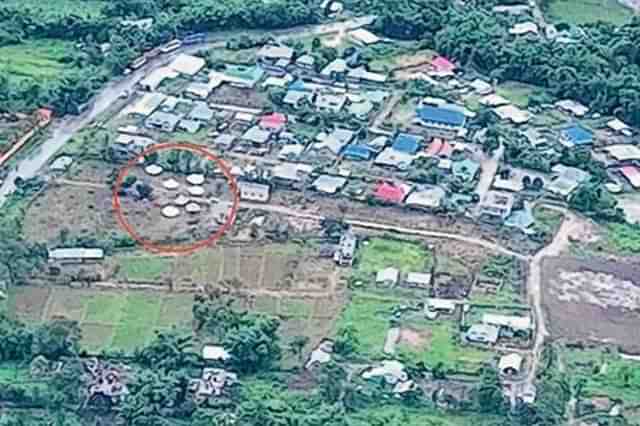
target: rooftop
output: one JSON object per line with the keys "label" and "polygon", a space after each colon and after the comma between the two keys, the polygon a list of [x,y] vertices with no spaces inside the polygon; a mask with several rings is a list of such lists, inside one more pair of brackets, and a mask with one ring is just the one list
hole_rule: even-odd
{"label": "rooftop", "polygon": [[430,106],[429,105],[418,108],[417,113],[421,120],[426,122],[433,123],[440,125],[455,127],[460,127],[464,125],[466,118],[462,112],[450,109]]}

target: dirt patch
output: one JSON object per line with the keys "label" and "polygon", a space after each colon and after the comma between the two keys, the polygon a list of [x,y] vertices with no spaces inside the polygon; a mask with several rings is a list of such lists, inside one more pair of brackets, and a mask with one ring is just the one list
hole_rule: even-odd
{"label": "dirt patch", "polygon": [[543,302],[552,336],[574,342],[580,341],[615,344],[627,353],[640,353],[640,336],[637,325],[637,317],[640,310],[640,267],[602,260],[591,259],[587,260],[562,257],[545,259],[542,266],[543,276]]}
{"label": "dirt patch", "polygon": [[51,291],[50,288],[37,287],[33,287],[28,287],[22,288],[15,294],[15,311],[18,317],[26,321],[40,321],[43,316],[43,311],[50,296]]}
{"label": "dirt patch", "polygon": [[428,330],[418,331],[408,328],[402,328],[400,334],[399,344],[405,344],[413,348],[424,348],[429,342],[431,338],[431,334]]}
{"label": "dirt patch", "polygon": [[210,103],[234,105],[243,107],[260,109],[266,107],[269,103],[266,93],[251,89],[244,89],[233,87],[229,85],[223,85],[215,90],[213,94],[209,98]]}

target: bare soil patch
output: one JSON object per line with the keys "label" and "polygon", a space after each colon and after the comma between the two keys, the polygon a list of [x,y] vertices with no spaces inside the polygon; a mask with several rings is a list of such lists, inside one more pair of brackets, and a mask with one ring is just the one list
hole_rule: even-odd
{"label": "bare soil patch", "polygon": [[587,260],[563,257],[545,259],[542,266],[543,276],[543,302],[552,336],[574,342],[592,342],[614,344],[626,352],[635,353],[640,352],[640,332],[637,325],[638,312],[640,311],[640,267],[626,264],[594,259]]}
{"label": "bare soil patch", "polygon": [[399,343],[408,345],[413,348],[423,348],[430,342],[431,334],[428,330],[424,330],[420,332],[409,328],[401,328]]}
{"label": "bare soil patch", "polygon": [[223,85],[215,90],[209,99],[210,102],[220,104],[227,104],[250,108],[255,108],[259,109],[263,108],[269,104],[266,94],[257,90],[236,88],[229,85]]}

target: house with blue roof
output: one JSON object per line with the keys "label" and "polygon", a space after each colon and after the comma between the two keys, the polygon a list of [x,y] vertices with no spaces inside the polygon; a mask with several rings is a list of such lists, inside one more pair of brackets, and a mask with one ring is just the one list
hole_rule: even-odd
{"label": "house with blue roof", "polygon": [[454,177],[458,178],[464,182],[472,181],[478,176],[480,169],[480,164],[473,160],[467,158],[463,160],[459,161],[454,161],[452,164],[452,173]]}
{"label": "house with blue roof", "polygon": [[397,151],[410,154],[415,154],[420,148],[424,141],[422,137],[406,133],[399,133],[394,140],[392,148]]}
{"label": "house with blue roof", "polygon": [[371,159],[375,151],[370,147],[366,145],[362,144],[351,144],[345,148],[342,154],[344,158],[351,160],[367,161]]}
{"label": "house with blue roof", "polygon": [[448,137],[458,132],[466,124],[466,117],[463,112],[455,109],[428,105],[422,105],[416,112],[418,117],[417,120],[419,124],[429,129],[434,136]]}
{"label": "house with blue roof", "polygon": [[576,124],[561,130],[559,140],[560,144],[568,148],[589,148],[594,142],[594,133],[579,124]]}

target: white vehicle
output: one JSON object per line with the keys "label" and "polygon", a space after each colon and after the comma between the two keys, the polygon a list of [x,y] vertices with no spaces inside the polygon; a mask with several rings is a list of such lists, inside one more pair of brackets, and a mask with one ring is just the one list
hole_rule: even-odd
{"label": "white vehicle", "polygon": [[164,54],[172,52],[180,48],[182,44],[181,40],[174,39],[159,49]]}
{"label": "white vehicle", "polygon": [[146,64],[148,62],[147,61],[146,57],[142,56],[135,60],[129,65],[129,69],[132,70],[136,70],[140,68]]}

